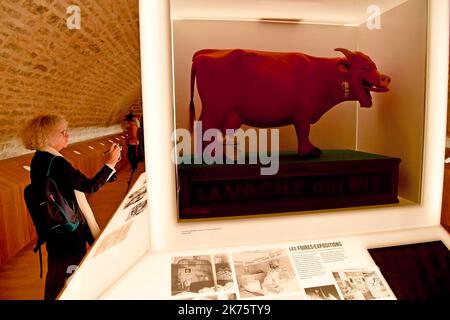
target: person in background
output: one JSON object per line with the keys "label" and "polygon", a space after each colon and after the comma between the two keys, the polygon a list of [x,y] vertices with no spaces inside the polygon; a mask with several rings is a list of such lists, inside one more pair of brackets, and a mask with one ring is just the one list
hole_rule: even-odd
{"label": "person in background", "polygon": [[114,143],[107,154],[105,164],[93,178],[86,177],[83,173],[76,169],[61,155],[60,151],[68,146],[69,137],[68,132],[68,122],[61,115],[41,115],[30,120],[22,130],[22,141],[25,147],[30,150],[36,150],[31,162],[30,170],[31,184],[39,187],[43,186],[50,163],[53,158],[49,175],[56,183],[62,195],[78,216],[80,223],[75,231],[48,235],[46,239],[48,270],[46,275],[44,299],[53,301],[64,287],[66,279],[70,276],[74,269],[81,261],[86,253],[86,242],[91,246],[100,231],[84,193],[92,193],[97,191],[111,178],[115,171],[114,167],[120,157],[120,148]]}
{"label": "person in background", "polygon": [[144,147],[144,128],[143,115],[141,115],[140,120],[140,124],[138,132],[139,147],[138,148],[138,160],[139,162],[144,161],[145,156]]}
{"label": "person in background", "polygon": [[126,128],[128,136],[127,141],[128,146],[127,155],[132,171],[134,171],[137,169],[138,161],[138,147],[139,143],[138,134],[138,127],[136,121],[134,121],[133,115],[130,111],[130,113],[126,115],[125,119],[127,122],[127,128]]}

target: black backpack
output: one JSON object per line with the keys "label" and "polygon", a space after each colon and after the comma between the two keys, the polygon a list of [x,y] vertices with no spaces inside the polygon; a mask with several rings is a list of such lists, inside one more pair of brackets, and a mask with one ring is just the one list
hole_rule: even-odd
{"label": "black backpack", "polygon": [[50,160],[44,181],[37,184],[29,184],[24,191],[24,196],[27,207],[35,227],[37,235],[37,241],[33,253],[39,251],[40,263],[41,267],[40,276],[42,279],[42,260],[41,247],[45,242],[49,235],[71,232],[75,231],[79,225],[79,219],[74,209],[67,203],[54,180],[49,175],[52,163],[55,157]]}

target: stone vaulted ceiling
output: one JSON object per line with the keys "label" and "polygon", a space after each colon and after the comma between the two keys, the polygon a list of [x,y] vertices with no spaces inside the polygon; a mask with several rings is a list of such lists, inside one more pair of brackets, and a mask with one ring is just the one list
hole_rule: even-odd
{"label": "stone vaulted ceiling", "polygon": [[[35,115],[50,112],[58,112],[66,116],[72,128],[109,127],[120,123],[129,106],[140,97],[140,64],[138,0],[0,0],[0,150],[14,145],[6,142],[16,139],[18,131],[25,120]],[[68,29],[67,20],[72,14],[66,10],[73,4],[80,8],[80,29]]]}

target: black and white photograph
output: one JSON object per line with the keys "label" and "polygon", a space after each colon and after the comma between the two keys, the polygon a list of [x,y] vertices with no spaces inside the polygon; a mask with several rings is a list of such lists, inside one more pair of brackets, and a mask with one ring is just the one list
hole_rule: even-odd
{"label": "black and white photograph", "polygon": [[146,193],[144,189],[144,192],[137,193],[136,195],[130,198],[129,199],[126,204],[125,203],[124,209],[126,209],[132,205],[137,203],[143,199],[145,196],[146,198]]}
{"label": "black and white photograph", "polygon": [[345,300],[382,300],[386,299],[391,300],[395,298],[388,290],[386,285],[376,271],[368,269],[366,270],[348,270],[332,272],[341,293]]}
{"label": "black and white photograph", "polygon": [[239,287],[239,292],[240,298],[252,298],[266,296],[273,296],[283,294],[292,294],[300,292],[300,287],[297,281],[293,267],[290,260],[286,249],[269,249],[265,250],[259,250],[233,253],[234,266]]}
{"label": "black and white photograph", "polygon": [[135,205],[131,210],[126,220],[127,221],[137,216],[144,211],[144,210],[147,206],[147,199]]}
{"label": "black and white photograph", "polygon": [[172,296],[176,296],[193,295],[216,294],[216,292],[228,292],[235,289],[234,281],[230,263],[227,254],[212,255],[190,256],[172,258],[171,269],[171,275],[172,283],[171,288]]}
{"label": "black and white photograph", "polygon": [[147,190],[146,185],[144,180],[143,186],[141,187],[140,188],[129,195],[128,194],[128,199],[133,199],[131,198],[139,197],[143,194],[145,194]]}
{"label": "black and white photograph", "polygon": [[341,299],[335,285],[325,285],[323,286],[319,286],[315,287],[305,288],[305,292],[309,300],[341,300]]}

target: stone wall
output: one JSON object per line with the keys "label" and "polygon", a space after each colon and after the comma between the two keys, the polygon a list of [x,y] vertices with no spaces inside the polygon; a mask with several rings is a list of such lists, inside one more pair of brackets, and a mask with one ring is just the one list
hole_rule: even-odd
{"label": "stone wall", "polygon": [[[0,159],[11,157],[24,152],[17,137],[19,129],[29,118],[43,113],[56,112],[62,114],[68,119],[71,130],[71,140],[90,139],[101,135],[113,133],[120,129],[120,123],[132,104],[141,96],[140,72],[139,21],[138,0],[0,0]],[[80,29],[68,29],[66,20],[74,14],[65,12],[70,5],[77,5],[80,9]]]}

